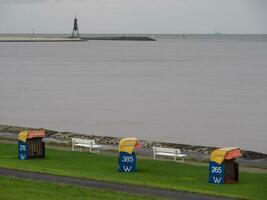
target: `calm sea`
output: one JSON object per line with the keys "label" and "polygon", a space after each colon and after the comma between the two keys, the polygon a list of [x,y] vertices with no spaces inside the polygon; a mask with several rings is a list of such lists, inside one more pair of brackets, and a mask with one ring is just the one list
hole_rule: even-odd
{"label": "calm sea", "polygon": [[141,139],[159,140],[169,142],[218,146],[239,146],[246,149],[267,153],[267,35],[258,36],[192,35],[160,35],[153,35],[158,41],[154,42],[98,41],[67,43],[0,43],[0,124],[5,124],[47,128],[51,129],[111,136],[135,136]]}

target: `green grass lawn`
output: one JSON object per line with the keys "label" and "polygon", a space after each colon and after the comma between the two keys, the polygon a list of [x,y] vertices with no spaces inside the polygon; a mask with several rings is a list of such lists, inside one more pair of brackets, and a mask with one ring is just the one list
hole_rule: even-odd
{"label": "green grass lawn", "polygon": [[94,189],[82,187],[78,187],[60,184],[54,184],[34,181],[26,180],[21,180],[12,178],[0,177],[0,199],[17,200],[21,199],[34,200],[38,199],[39,200],[65,200],[72,199],[79,200],[86,199],[99,200],[108,199],[121,200],[119,199],[128,200],[155,200],[158,198],[138,195],[135,195],[107,190]]}
{"label": "green grass lawn", "polygon": [[17,145],[5,144],[0,144],[0,167],[14,168],[18,169],[43,172],[49,173],[76,177],[80,177],[113,182],[126,183],[142,185],[186,191],[208,194],[242,198],[243,199],[266,199],[267,195],[267,174],[263,174],[240,172],[240,181],[238,184],[216,185],[208,184],[208,171],[207,167],[189,165],[165,161],[161,161],[137,159],[137,173],[121,173],[117,172],[118,157],[114,156],[111,156],[92,154],[85,152],[78,152],[51,150],[47,149],[47,155],[45,159],[21,161],[17,159]]}

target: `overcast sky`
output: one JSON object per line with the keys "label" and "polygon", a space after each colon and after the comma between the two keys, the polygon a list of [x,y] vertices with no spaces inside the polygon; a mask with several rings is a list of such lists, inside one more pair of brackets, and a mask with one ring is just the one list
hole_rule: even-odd
{"label": "overcast sky", "polygon": [[0,33],[31,33],[34,28],[35,33],[71,33],[73,25],[73,18],[77,12],[78,18],[80,33],[172,33],[176,34],[181,33],[212,33],[217,32],[238,34],[239,33],[257,33],[255,34],[267,33],[267,0],[0,0]]}

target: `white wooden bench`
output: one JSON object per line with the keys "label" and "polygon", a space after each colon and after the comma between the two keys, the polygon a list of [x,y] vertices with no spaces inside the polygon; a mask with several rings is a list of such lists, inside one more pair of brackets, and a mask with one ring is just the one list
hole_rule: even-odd
{"label": "white wooden bench", "polygon": [[[184,158],[188,155],[184,154],[181,154],[181,150],[179,149],[166,148],[158,147],[153,147],[153,157],[155,160],[157,155],[159,156],[163,156],[172,157],[175,159],[173,160],[178,162],[178,161],[183,163],[184,162]],[[181,158],[179,159],[177,161],[177,158]]]}
{"label": "white wooden bench", "polygon": [[89,151],[92,152],[92,150],[97,150],[93,152],[95,152],[99,153],[100,151],[101,145],[97,145],[94,140],[82,139],[76,138],[72,138],[72,149],[73,151],[76,150],[75,147],[78,147],[81,152],[82,148],[89,148]]}

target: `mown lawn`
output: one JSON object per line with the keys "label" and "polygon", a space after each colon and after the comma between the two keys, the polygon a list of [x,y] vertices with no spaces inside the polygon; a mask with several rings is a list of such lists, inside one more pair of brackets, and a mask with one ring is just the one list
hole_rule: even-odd
{"label": "mown lawn", "polygon": [[22,200],[20,199],[34,200],[38,199],[39,200],[66,200],[70,199],[81,200],[90,200],[88,199],[97,200],[109,199],[120,200],[155,200],[158,198],[146,196],[135,195],[107,190],[94,189],[82,187],[77,187],[66,185],[60,184],[56,184],[40,182],[27,180],[21,180],[12,178],[0,177],[0,199],[13,200]]}
{"label": "mown lawn", "polygon": [[51,150],[47,149],[47,155],[45,159],[21,161],[17,159],[17,145],[4,144],[0,144],[0,167],[14,168],[18,169],[43,172],[61,175],[79,177],[116,182],[142,185],[186,191],[208,194],[242,198],[243,199],[266,199],[267,195],[267,174],[248,173],[242,172],[240,174],[240,181],[238,184],[216,185],[208,184],[208,171],[207,167],[195,166],[165,161],[160,161],[137,159],[137,173],[121,173],[117,172],[117,168],[118,158],[115,156],[111,156],[92,154],[85,152],[78,152]]}

